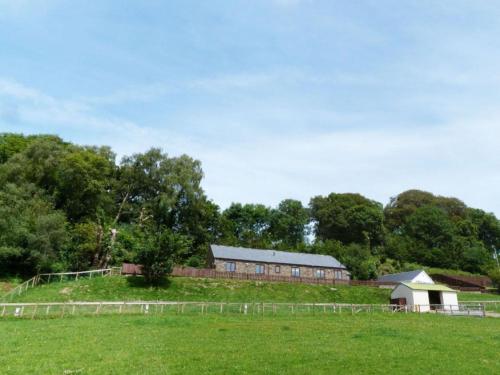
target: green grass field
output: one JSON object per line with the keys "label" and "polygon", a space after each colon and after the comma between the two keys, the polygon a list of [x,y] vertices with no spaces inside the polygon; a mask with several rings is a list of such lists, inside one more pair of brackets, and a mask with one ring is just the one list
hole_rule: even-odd
{"label": "green grass field", "polygon": [[0,367],[2,374],[278,374],[454,374],[500,374],[498,351],[500,340],[500,320],[429,315],[374,314],[370,315],[340,315],[281,317],[220,316],[215,315],[201,316],[174,315],[168,316],[110,316],[33,320],[18,320],[10,319],[0,322]]}
{"label": "green grass field", "polygon": [[[500,319],[444,316],[432,314],[372,313],[262,315],[216,314],[201,315],[198,311],[179,315],[173,310],[160,315],[109,315],[32,319],[5,318],[0,321],[0,374],[311,374],[388,374],[435,374],[499,374],[498,349],[500,342]],[[142,279],[114,276],[43,284],[15,298],[19,302],[117,301],[152,300],[239,302],[325,302],[386,304],[391,290],[378,288],[275,283],[248,281],[183,278],[172,278],[158,289],[144,285]],[[500,300],[500,296],[471,293],[459,293],[460,301],[483,300]]]}
{"label": "green grass field", "polygon": [[65,282],[56,282],[41,285],[24,293],[20,296],[15,297],[14,302],[55,302],[78,301],[135,301],[140,300],[151,301],[155,300],[188,301],[243,302],[294,302],[298,303],[319,302],[382,304],[388,303],[390,290],[367,287],[359,287],[316,285],[279,283],[267,282],[173,277],[164,285],[157,288],[145,286],[141,277],[129,277],[113,276]]}
{"label": "green grass field", "polygon": [[[58,302],[81,301],[149,301],[158,300],[181,301],[248,302],[274,302],[309,303],[313,302],[324,303],[388,304],[390,296],[390,289],[384,289],[369,287],[359,287],[298,284],[250,281],[205,279],[173,277],[165,284],[157,288],[145,286],[141,277],[126,277],[114,276],[110,277],[87,279],[81,279],[77,281],[53,282],[49,284],[43,284],[14,298],[14,302]],[[486,301],[500,300],[500,295],[462,292],[458,294],[459,301]]]}

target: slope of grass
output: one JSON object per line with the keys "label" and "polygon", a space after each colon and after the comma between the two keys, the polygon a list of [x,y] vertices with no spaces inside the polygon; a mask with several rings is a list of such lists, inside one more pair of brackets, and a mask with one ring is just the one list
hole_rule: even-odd
{"label": "slope of grass", "polygon": [[459,296],[458,297],[459,301],[467,302],[468,301],[499,301],[500,303],[500,294],[486,293],[478,293],[462,292],[457,295]]}
{"label": "slope of grass", "polygon": [[21,279],[17,278],[0,278],[0,297],[7,293],[22,282]]}
{"label": "slope of grass", "polygon": [[0,367],[4,375],[25,374],[272,374],[464,374],[500,374],[498,354],[500,320],[428,315],[373,315],[305,317],[284,318],[280,317],[253,318],[249,316],[228,317],[212,316],[111,316],[34,320],[5,320],[0,325]]}
{"label": "slope of grass", "polygon": [[123,301],[146,300],[199,301],[238,302],[323,302],[381,304],[388,303],[391,290],[367,287],[357,287],[297,284],[265,282],[175,277],[170,278],[165,284],[157,288],[152,288],[145,285],[141,277],[127,277],[115,276],[110,277],[88,279],[66,282],[55,282],[48,284],[43,284],[15,298],[16,302],[97,301]]}

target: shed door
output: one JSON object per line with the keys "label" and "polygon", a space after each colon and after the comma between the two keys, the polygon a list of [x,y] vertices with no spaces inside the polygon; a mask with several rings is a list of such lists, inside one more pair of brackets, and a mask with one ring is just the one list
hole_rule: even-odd
{"label": "shed door", "polygon": [[[430,305],[440,305],[442,304],[440,292],[438,291],[428,291],[429,297],[429,301]],[[431,309],[435,310],[437,306],[431,306]]]}

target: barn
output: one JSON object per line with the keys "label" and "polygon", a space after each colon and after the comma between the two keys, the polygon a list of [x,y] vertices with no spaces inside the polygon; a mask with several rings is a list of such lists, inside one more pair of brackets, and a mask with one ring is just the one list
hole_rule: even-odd
{"label": "barn", "polygon": [[391,296],[391,303],[408,305],[413,311],[422,312],[427,312],[433,310],[458,310],[457,291],[443,285],[423,283],[402,282],[393,289]]}
{"label": "barn", "polygon": [[209,265],[217,271],[265,276],[282,277],[331,280],[339,280],[346,281],[350,280],[350,274],[344,265],[332,256],[304,253],[279,251],[275,250],[256,249],[226,246],[216,245],[211,245],[209,255]]}

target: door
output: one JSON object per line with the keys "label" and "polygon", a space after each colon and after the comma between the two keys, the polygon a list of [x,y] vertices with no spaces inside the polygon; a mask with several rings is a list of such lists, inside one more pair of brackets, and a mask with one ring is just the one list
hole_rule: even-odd
{"label": "door", "polygon": [[431,305],[442,305],[441,297],[441,293],[438,291],[428,291],[429,297],[429,303],[431,306],[430,307],[431,310],[435,310],[440,307]]}

